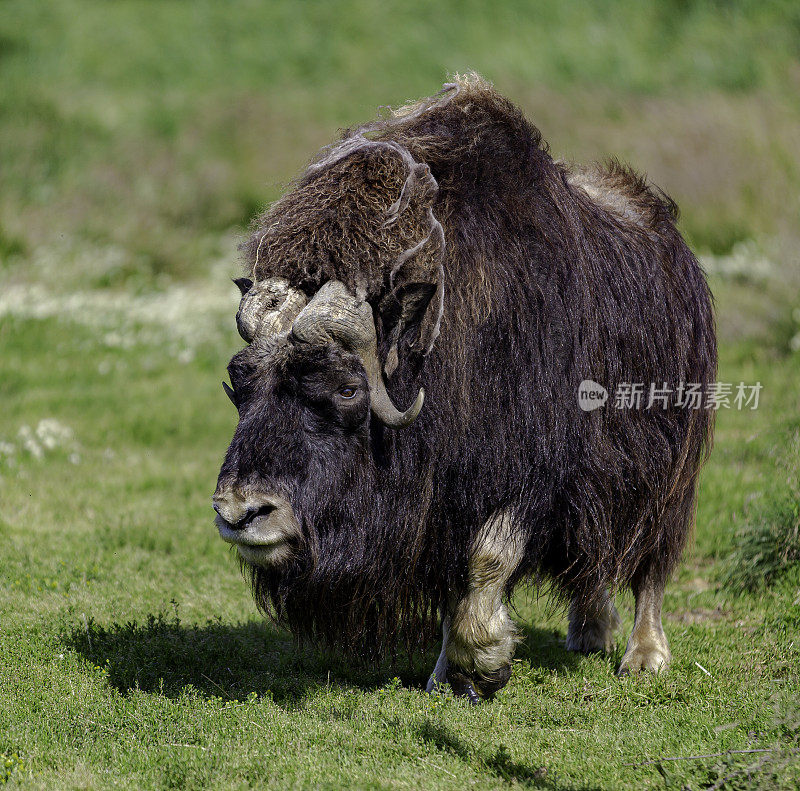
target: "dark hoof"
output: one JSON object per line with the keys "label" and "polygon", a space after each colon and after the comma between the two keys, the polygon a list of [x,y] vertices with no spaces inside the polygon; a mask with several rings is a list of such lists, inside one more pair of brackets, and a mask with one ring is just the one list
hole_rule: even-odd
{"label": "dark hoof", "polygon": [[473,705],[477,705],[481,700],[490,698],[507,684],[511,675],[511,663],[498,669],[490,674],[472,677],[459,668],[451,667],[448,672],[448,680],[455,695],[467,697]]}
{"label": "dark hoof", "polygon": [[448,673],[448,680],[452,689],[454,694],[459,697],[466,697],[472,705],[477,705],[482,701],[477,692],[473,683],[466,675],[461,672],[451,668]]}
{"label": "dark hoof", "polygon": [[510,679],[512,670],[510,663],[485,676],[480,678],[478,682],[483,698],[490,698],[507,684]]}

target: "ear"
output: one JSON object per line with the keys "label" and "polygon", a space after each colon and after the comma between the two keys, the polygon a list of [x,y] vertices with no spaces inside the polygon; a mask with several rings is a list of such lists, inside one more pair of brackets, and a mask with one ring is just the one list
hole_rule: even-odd
{"label": "ear", "polygon": [[438,333],[440,314],[437,293],[440,287],[437,283],[412,281],[398,286],[381,301],[379,308],[390,346],[383,369],[389,378],[398,366],[398,347],[402,344],[406,344],[415,351],[426,354],[430,351]]}
{"label": "ear", "polygon": [[242,277],[233,279],[233,281],[237,286],[240,290],[241,296],[244,296],[251,288],[253,284],[253,281],[247,278]]}
{"label": "ear", "polygon": [[397,204],[399,212],[408,207],[419,217],[419,241],[399,255],[390,273],[390,292],[380,303],[379,308],[390,345],[384,368],[386,375],[391,376],[398,364],[398,346],[405,342],[415,352],[428,355],[438,335],[443,310],[445,237],[442,226],[432,211],[439,187],[427,164],[419,163],[412,168]]}

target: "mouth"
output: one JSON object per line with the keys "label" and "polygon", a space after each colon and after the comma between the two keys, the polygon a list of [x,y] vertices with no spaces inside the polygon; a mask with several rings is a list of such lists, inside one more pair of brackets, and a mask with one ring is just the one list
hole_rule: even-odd
{"label": "mouth", "polygon": [[256,565],[272,565],[288,558],[291,553],[291,548],[289,540],[283,527],[279,520],[265,516],[255,518],[243,528],[237,529],[218,515],[215,520],[221,538],[226,542],[236,546],[238,553],[243,560]]}

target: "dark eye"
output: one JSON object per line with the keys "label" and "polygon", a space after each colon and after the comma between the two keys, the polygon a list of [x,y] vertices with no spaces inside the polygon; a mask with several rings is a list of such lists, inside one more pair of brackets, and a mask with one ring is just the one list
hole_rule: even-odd
{"label": "dark eye", "polygon": [[338,392],[339,396],[344,399],[349,400],[355,397],[358,391],[353,387],[348,386],[341,388]]}

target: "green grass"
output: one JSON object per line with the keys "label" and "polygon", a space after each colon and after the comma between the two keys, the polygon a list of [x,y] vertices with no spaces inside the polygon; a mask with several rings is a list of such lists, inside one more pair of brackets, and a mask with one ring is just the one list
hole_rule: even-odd
{"label": "green grass", "polygon": [[721,573],[723,584],[735,591],[740,590],[756,590],[795,570],[800,564],[800,469],[799,434],[791,444],[785,460],[777,469],[778,474],[766,493],[754,503],[747,513],[743,524],[736,534],[734,551],[727,558]]}
{"label": "green grass", "polygon": [[[668,591],[665,622],[676,660],[668,675],[618,680],[614,674],[624,642],[611,657],[577,657],[564,651],[565,619],[524,590],[515,602],[523,635],[511,683],[494,702],[475,710],[449,696],[429,697],[421,689],[434,656],[365,670],[293,645],[289,636],[261,622],[232,556],[217,538],[208,504],[219,462],[235,420],[218,384],[229,352],[238,345],[232,319],[182,363],[155,330],[128,349],[108,344],[108,331],[66,312],[60,318],[5,317],[0,327],[1,440],[15,448],[0,461],[4,561],[0,566],[0,754],[11,761],[7,782],[25,787],[235,788],[254,787],[459,788],[465,787],[630,788],[660,787],[664,781],[653,760],[737,750],[798,747],[800,572],[796,569],[771,587],[738,593],[715,582],[718,567],[731,552],[749,500],[774,492],[779,450],[800,427],[797,405],[800,359],[762,338],[722,347],[721,381],[762,381],[762,401],[757,411],[720,411],[716,448],[703,478],[695,546]],[[765,754],[734,754],[713,758],[661,763],[674,787],[702,788],[761,759]],[[19,428],[30,425],[33,438],[43,418],[54,418],[73,433],[37,458],[25,449]],[[800,762],[778,768],[790,754],[775,752],[758,783],[774,771],[776,787],[793,788],[800,778]],[[733,311],[752,286],[719,282],[719,311]],[[627,629],[631,624],[630,596],[620,600]]]}
{"label": "green grass", "polygon": [[[800,372],[798,229],[800,210],[798,14],[796,3],[628,2],[486,5],[409,2],[395,8],[363,0],[336,3],[1,1],[0,12],[0,539],[0,785],[25,788],[500,788],[607,789],[796,788],[800,782],[800,609],[800,577],[791,530],[796,529]],[[670,191],[684,210],[683,228],[706,258],[717,303],[721,381],[764,384],[757,411],[720,410],[713,456],[702,474],[695,543],[667,591],[665,625],[675,658],[669,674],[617,679],[625,634],[611,657],[577,657],[564,651],[565,619],[532,591],[522,589],[514,602],[522,636],[511,682],[493,702],[477,708],[421,691],[435,655],[364,669],[302,647],[259,618],[232,554],[218,541],[209,500],[236,415],[219,388],[227,359],[240,343],[235,330],[235,243],[245,223],[338,127],[372,116],[375,106],[430,93],[453,71],[477,68],[525,107],[561,156],[586,159],[621,153]],[[618,602],[629,631],[633,604],[626,594]]]}

